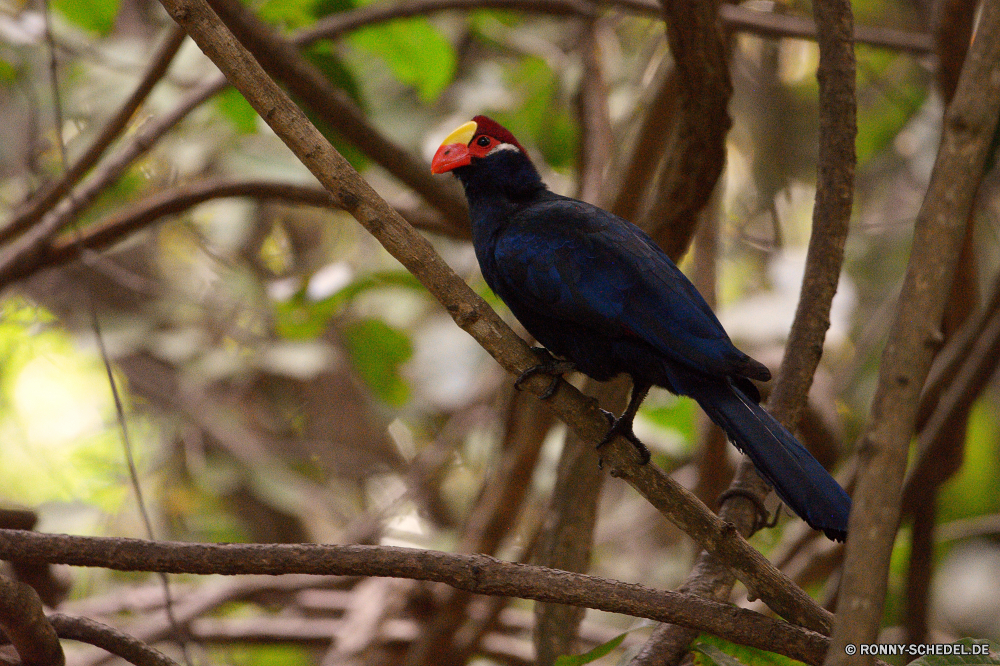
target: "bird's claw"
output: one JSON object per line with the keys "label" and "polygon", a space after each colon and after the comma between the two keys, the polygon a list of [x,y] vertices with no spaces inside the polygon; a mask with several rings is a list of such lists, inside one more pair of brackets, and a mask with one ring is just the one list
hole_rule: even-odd
{"label": "bird's claw", "polygon": [[632,443],[640,457],[640,464],[644,465],[649,463],[651,456],[649,449],[639,440],[632,430],[631,423],[626,423],[622,419],[615,417],[612,413],[602,409],[601,411],[609,422],[610,427],[606,435],[597,445],[598,449],[611,442],[616,436],[620,436]]}
{"label": "bird's claw", "polygon": [[772,516],[768,511],[761,498],[756,493],[739,488],[730,488],[721,494],[717,500],[717,504],[721,507],[724,502],[732,497],[741,497],[749,501],[755,508],[755,518],[753,526],[751,530],[751,534],[763,529],[768,529],[776,526],[780,517],[782,504],[779,505]]}
{"label": "bird's claw", "polygon": [[543,401],[552,397],[556,391],[559,381],[564,373],[575,370],[575,365],[571,362],[557,360],[547,349],[540,347],[533,347],[532,351],[541,359],[540,363],[530,367],[520,374],[514,382],[515,390],[521,390],[523,383],[536,374],[545,374],[552,377],[550,384],[539,396]]}

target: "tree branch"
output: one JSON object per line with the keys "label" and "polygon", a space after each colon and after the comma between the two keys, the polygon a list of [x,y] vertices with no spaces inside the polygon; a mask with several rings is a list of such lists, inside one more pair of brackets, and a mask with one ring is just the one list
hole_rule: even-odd
{"label": "tree branch", "polygon": [[[793,432],[798,422],[823,351],[825,336],[830,324],[829,313],[840,275],[852,208],[856,133],[855,62],[851,37],[853,20],[849,0],[818,0],[814,4],[819,32],[820,61],[818,69],[820,125],[817,190],[813,216],[813,229],[807,253],[806,267],[797,308],[781,368],[768,403],[769,411]],[[720,599],[727,598],[735,581],[730,572],[711,554],[703,553],[681,590]],[[694,636],[690,631],[659,627],[633,664],[677,663]],[[747,536],[755,528],[757,508],[737,495],[721,508],[720,517],[736,525]],[[769,491],[751,464],[743,461],[731,486],[764,497]]]}
{"label": "tree branch", "polygon": [[47,616],[59,638],[83,642],[96,646],[137,666],[179,666],[176,662],[157,650],[145,644],[133,637],[112,627],[88,618],[76,617],[57,613]]}
{"label": "tree branch", "polygon": [[687,250],[700,218],[721,175],[725,162],[725,141],[732,122],[728,107],[732,91],[728,62],[729,48],[718,17],[719,1],[693,3],[682,0],[661,0],[667,37],[674,63],[679,101],[677,110],[668,130],[670,134],[666,150],[670,158],[663,164],[656,187],[654,200],[642,226],[649,232],[668,255],[676,261]]}
{"label": "tree branch", "polygon": [[437,179],[432,176],[428,165],[377,131],[344,91],[338,88],[316,67],[301,54],[295,43],[280,36],[270,27],[257,18],[247,6],[237,0],[211,0],[210,5],[240,42],[275,80],[280,82],[325,124],[354,145],[440,211],[452,226],[459,228],[468,227],[467,206],[457,186],[449,180]]}
{"label": "tree branch", "polygon": [[479,594],[511,596],[601,609],[605,611],[686,624],[735,642],[782,653],[811,664],[818,664],[829,640],[818,634],[744,609],[683,594],[535,566],[511,563],[480,555],[466,555],[384,546],[341,546],[306,544],[200,544],[42,534],[13,530],[0,530],[0,559],[37,561],[120,570],[207,575],[297,574],[390,577],[434,581]]}
{"label": "tree branch", "polygon": [[10,221],[0,229],[0,244],[7,242],[37,222],[63,198],[99,160],[113,141],[118,137],[157,83],[162,79],[187,34],[178,27],[174,27],[168,34],[158,51],[152,56],[150,65],[136,89],[112,118],[107,121],[99,134],[84,154],[55,181],[50,183],[16,210]]}
{"label": "tree branch", "polygon": [[189,93],[172,112],[149,122],[140,129],[126,147],[102,165],[89,180],[61,201],[23,234],[6,245],[0,252],[0,288],[7,286],[15,279],[24,275],[27,266],[32,266],[45,251],[53,236],[78,216],[108,187],[124,174],[133,161],[150,149],[162,136],[179,122],[193,109],[225,87],[225,78],[219,77]]}
{"label": "tree branch", "polygon": [[[517,376],[537,362],[537,358],[486,303],[447,266],[425,239],[396,214],[311,125],[302,113],[229,33],[203,0],[160,0],[169,11],[304,164],[332,194],[335,201],[350,213],[443,304],[459,326],[472,335],[506,370]],[[621,437],[601,450],[614,474],[626,480],[665,515],[706,549],[717,553],[755,594],[781,615],[804,626],[823,631],[830,629],[830,615],[706,508],[693,495],[653,465],[638,466],[635,448]],[[606,434],[607,422],[595,403],[564,382],[548,403],[583,441],[600,442]],[[525,383],[525,388],[540,395],[550,382],[542,376]]]}
{"label": "tree branch", "polygon": [[1000,2],[989,0],[984,3],[978,30],[961,75],[955,97],[946,112],[942,140],[925,199],[916,221],[912,251],[896,315],[881,362],[879,382],[872,406],[870,419],[859,442],[860,473],[849,529],[844,576],[838,607],[838,620],[827,664],[870,663],[871,656],[846,656],[845,645],[870,643],[876,639],[886,592],[889,560],[900,516],[900,491],[919,404],[920,392],[941,339],[940,327],[975,193],[984,171],[986,157],[997,127],[1000,93]]}
{"label": "tree branch", "polygon": [[855,139],[857,135],[854,48],[851,38],[853,31],[853,16],[849,0],[817,0],[814,5],[819,33],[820,60],[817,75],[819,86],[819,146],[817,188],[813,214],[813,228],[807,252],[806,266],[796,314],[777,381],[769,401],[769,407],[777,419],[793,430],[799,421],[822,354],[825,336],[830,324],[830,311],[839,280],[851,216],[856,158]]}
{"label": "tree branch", "polygon": [[65,657],[55,631],[44,614],[41,600],[36,592],[27,584],[11,580],[5,576],[0,576],[0,628],[15,648],[24,666],[64,666]]}
{"label": "tree branch", "polygon": [[[601,0],[597,3],[581,0],[408,0],[404,2],[374,3],[355,9],[330,15],[299,34],[295,41],[299,43],[320,38],[336,39],[346,33],[371,24],[450,10],[505,9],[559,15],[594,16],[598,6],[613,7],[651,18],[662,18],[662,8],[657,0]],[[731,30],[752,33],[763,37],[815,39],[817,33],[815,23],[809,18],[748,9],[739,5],[723,4],[718,9],[720,19]],[[859,26],[855,29],[854,42],[921,55],[933,52],[933,37],[927,33],[879,27]]]}

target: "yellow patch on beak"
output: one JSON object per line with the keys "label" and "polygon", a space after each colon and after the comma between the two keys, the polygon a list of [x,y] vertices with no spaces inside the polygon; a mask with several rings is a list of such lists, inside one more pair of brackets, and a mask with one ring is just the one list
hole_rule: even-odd
{"label": "yellow patch on beak", "polygon": [[460,144],[464,145],[468,145],[474,136],[478,126],[475,121],[469,121],[459,127],[450,133],[443,141],[442,145]]}

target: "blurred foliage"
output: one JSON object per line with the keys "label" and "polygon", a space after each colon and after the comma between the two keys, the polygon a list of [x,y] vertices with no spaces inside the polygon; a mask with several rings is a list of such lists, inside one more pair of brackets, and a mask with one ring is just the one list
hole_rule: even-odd
{"label": "blurred foliage", "polygon": [[985,399],[977,401],[972,411],[967,430],[963,464],[959,472],[943,486],[938,497],[938,513],[942,522],[982,515],[1000,513],[1000,495],[996,491],[997,480],[1000,476],[1000,420],[993,400]]}
{"label": "blurred foliage", "polygon": [[[121,465],[121,451],[113,424],[113,408],[104,370],[92,349],[79,349],[72,338],[44,308],[14,296],[3,301],[0,313],[0,431],[3,442],[3,463],[0,467],[0,484],[6,496],[28,506],[54,501],[87,503],[110,513],[119,512],[128,492]],[[147,437],[156,434],[137,419],[131,424]]]}
{"label": "blurred foliage", "polygon": [[77,27],[104,36],[111,32],[120,8],[120,0],[89,0],[85,2],[77,2],[73,0],[54,0],[52,6],[67,20]]}
{"label": "blurred foliage", "polygon": [[[512,383],[415,281],[344,213],[240,198],[214,201],[168,215],[89,262],[45,271],[7,290],[0,306],[0,501],[37,508],[42,530],[141,535],[106,380],[88,325],[92,302],[125,394],[141,479],[162,537],[227,541],[358,540],[447,549],[461,542],[469,514],[484,501],[483,484],[520,442],[509,442]],[[476,113],[491,114],[520,138],[555,191],[575,192],[580,142],[581,37],[585,21],[479,8],[384,22],[306,46],[302,52],[388,138],[426,161],[446,133]],[[740,346],[776,370],[798,293],[802,254],[809,238],[816,174],[816,44],[797,39],[766,39],[743,32],[733,41],[733,127],[724,182],[719,187],[718,311]],[[856,210],[834,326],[814,388],[812,411],[829,432],[829,457],[848,470],[856,435],[865,423],[892,308],[909,254],[910,235],[939,139],[941,104],[925,57],[859,46]],[[310,183],[311,177],[236,92],[227,89],[190,113],[100,194],[78,219],[83,229],[146,197],[214,178]],[[55,0],[63,136],[71,159],[82,153],[138,82],[168,24],[162,12],[131,0]],[[0,206],[7,215],[59,172],[47,56],[39,14],[28,6],[8,18],[1,48]],[[672,65],[660,23],[609,8],[594,23],[614,137],[601,194],[613,195],[653,91]],[[606,482],[591,571],[664,588],[678,585],[690,569],[692,546],[623,484]],[[937,497],[939,524],[1000,514],[1000,413],[995,385],[978,397],[968,426],[964,465]],[[640,414],[639,428],[663,466],[695,488],[701,417],[695,403],[654,392]],[[519,479],[527,493],[497,547],[503,556],[519,557],[533,541],[553,487],[564,429],[549,431],[535,467]],[[110,151],[113,155],[153,119],[168,113],[214,70],[189,42]],[[284,35],[357,5],[350,0],[262,0],[247,5]],[[388,201],[417,219],[433,213],[358,146],[346,143],[334,127],[320,128]],[[996,177],[984,185],[975,253],[984,292],[1000,260],[996,247]],[[296,647],[237,645],[211,650],[219,664],[316,664],[316,654]],[[510,314],[484,284],[468,243],[429,232],[437,251],[511,322]],[[921,28],[917,5],[896,0],[857,0],[853,6],[863,24]],[[789,664],[787,660],[702,636],[696,663]],[[894,555],[886,625],[902,623],[911,534],[903,528]],[[98,593],[137,579],[79,572],[81,595]],[[563,663],[612,663],[622,636]],[[770,554],[794,531],[783,526],[753,541]],[[948,637],[970,625],[952,615],[932,621]],[[827,594],[834,568],[807,586],[818,597]],[[961,593],[942,585],[934,607]],[[944,543],[934,552],[939,563],[953,552]],[[808,9],[791,2],[781,10],[800,15]],[[1000,613],[969,604],[967,615]],[[986,538],[983,553],[997,553],[996,543]],[[980,573],[984,587],[1000,581]]]}
{"label": "blurred foliage", "polygon": [[563,655],[558,657],[555,661],[555,666],[580,666],[591,663],[601,658],[610,653],[622,643],[627,634],[620,634],[620,635],[602,644],[597,646],[585,654],[577,655]]}
{"label": "blurred foliage", "polygon": [[399,374],[400,366],[412,357],[413,349],[408,336],[403,332],[379,320],[372,319],[352,323],[344,331],[346,343],[358,373],[376,392],[379,397],[391,405],[400,406],[406,402],[410,392]]}
{"label": "blurred foliage", "polygon": [[284,645],[263,645],[251,646],[247,645],[222,648],[214,650],[213,661],[238,666],[307,666],[314,663],[314,659],[308,650],[296,646]]}
{"label": "blurred foliage", "polygon": [[385,62],[399,81],[415,88],[421,102],[433,103],[452,80],[456,64],[456,56],[450,43],[425,19],[394,20],[388,23],[359,30],[353,33],[350,39],[351,44],[357,48],[377,56]]}
{"label": "blurred foliage", "polygon": [[[917,666],[989,666],[995,664],[1000,664],[1000,660],[990,655],[978,654],[974,655],[925,655],[908,663]],[[973,647],[984,647],[990,648],[990,642],[967,638],[963,638],[955,643],[970,652]],[[996,652],[995,648],[990,651]]]}
{"label": "blurred foliage", "polygon": [[701,634],[692,645],[695,666],[801,666],[802,662],[797,661],[784,656],[754,648],[731,643],[710,634]]}

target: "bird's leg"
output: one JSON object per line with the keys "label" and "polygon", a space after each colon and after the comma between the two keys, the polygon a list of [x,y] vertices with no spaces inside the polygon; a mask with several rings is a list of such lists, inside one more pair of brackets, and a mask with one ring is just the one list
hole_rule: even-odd
{"label": "bird's leg", "polygon": [[520,374],[514,383],[515,390],[521,390],[521,385],[528,379],[537,374],[544,374],[552,377],[551,384],[538,396],[543,400],[550,398],[555,392],[561,377],[564,373],[575,371],[576,367],[573,362],[556,359],[548,350],[542,347],[533,347],[532,351],[541,359],[540,363],[530,367]]}
{"label": "bird's leg", "polygon": [[633,420],[641,404],[651,388],[651,384],[647,382],[639,382],[633,378],[633,387],[628,405],[620,417],[616,418],[609,412],[604,412],[611,425],[607,434],[598,445],[598,448],[608,443],[616,436],[620,435],[632,443],[637,450],[641,459],[641,464],[647,464],[651,457],[650,451],[635,435],[633,431]]}
{"label": "bird's leg", "polygon": [[733,497],[740,497],[745,499],[753,505],[756,513],[754,523],[751,529],[751,534],[766,528],[772,528],[776,526],[780,516],[781,504],[779,504],[773,516],[769,513],[762,499],[757,494],[742,488],[730,488],[723,492],[717,499],[717,503],[721,509],[722,505],[729,499]]}

